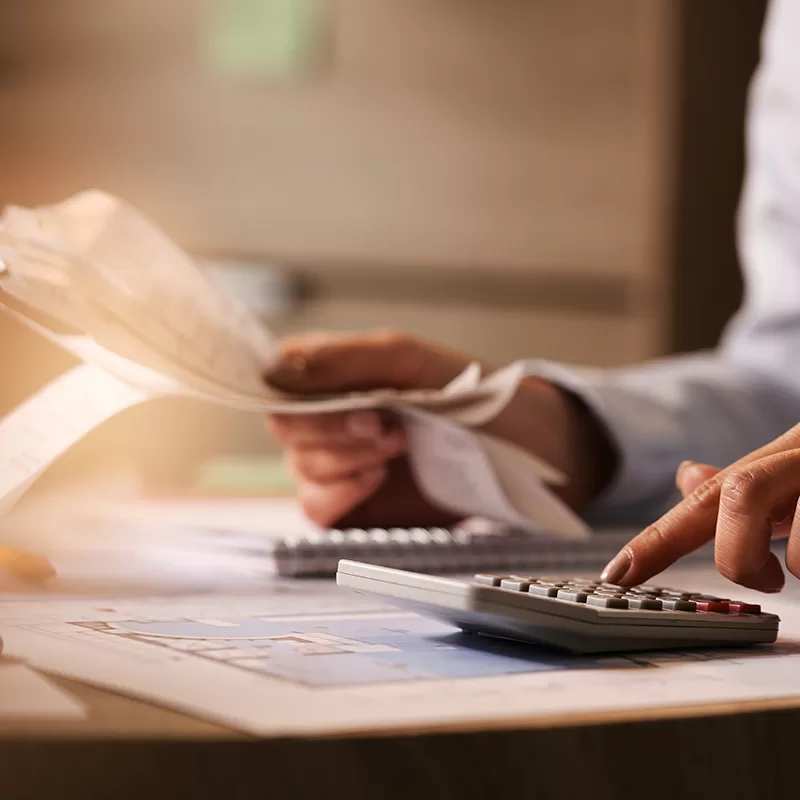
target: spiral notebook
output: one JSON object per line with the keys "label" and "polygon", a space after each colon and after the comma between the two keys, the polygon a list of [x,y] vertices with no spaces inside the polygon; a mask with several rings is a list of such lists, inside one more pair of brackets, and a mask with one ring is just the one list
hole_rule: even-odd
{"label": "spiral notebook", "polygon": [[[149,564],[202,564],[220,573],[227,569],[255,576],[312,577],[334,576],[340,559],[362,561],[399,569],[440,574],[467,574],[482,571],[524,571],[534,573],[569,570],[581,572],[600,570],[636,532],[630,528],[599,530],[588,540],[567,540],[474,518],[454,528],[418,528],[322,529],[308,522],[294,501],[275,499],[223,501],[197,499],[179,501],[148,501],[134,504],[116,503],[68,511],[62,508],[48,519],[36,514],[18,524],[19,539],[8,543],[29,547],[53,557],[58,566],[80,560],[96,562],[98,571],[110,570],[112,562],[144,561],[144,553],[149,554]],[[706,556],[708,547],[697,552]]]}
{"label": "spiral notebook", "polygon": [[432,573],[469,573],[483,571],[531,570],[536,571],[565,568],[586,569],[603,566],[631,537],[630,531],[601,534],[589,541],[573,542],[536,536],[527,531],[499,529],[475,532],[461,527],[451,530],[442,528],[414,529],[362,529],[334,530],[302,537],[287,537],[270,543],[268,557],[273,559],[276,573],[285,576],[323,576],[335,574],[340,559],[356,560],[399,569]]}
{"label": "spiral notebook", "polygon": [[[535,573],[573,569],[577,571],[600,570],[636,533],[630,529],[600,531],[588,541],[566,541],[543,535],[539,536],[527,531],[481,523],[477,528],[468,524],[451,530],[443,528],[338,529],[302,534],[265,538],[252,534],[234,534],[221,530],[196,532],[204,541],[203,546],[220,546],[228,553],[234,548],[243,555],[268,561],[272,574],[288,577],[322,577],[335,575],[340,558],[389,567],[427,573],[446,574],[472,573],[482,571],[523,571]],[[699,557],[707,556],[708,547],[694,554]]]}

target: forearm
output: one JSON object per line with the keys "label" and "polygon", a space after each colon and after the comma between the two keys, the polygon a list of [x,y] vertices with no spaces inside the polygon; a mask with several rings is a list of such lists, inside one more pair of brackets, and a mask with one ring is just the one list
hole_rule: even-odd
{"label": "forearm", "polygon": [[718,353],[676,358],[632,368],[607,371],[591,370],[568,370],[554,365],[532,362],[531,373],[547,378],[579,397],[592,414],[595,424],[606,430],[616,452],[615,470],[607,485],[584,511],[592,520],[643,525],[668,509],[679,498],[673,481],[678,464],[687,459],[723,466],[774,438],[797,422],[800,393],[791,383],[778,381],[775,376],[740,362],[723,350]]}

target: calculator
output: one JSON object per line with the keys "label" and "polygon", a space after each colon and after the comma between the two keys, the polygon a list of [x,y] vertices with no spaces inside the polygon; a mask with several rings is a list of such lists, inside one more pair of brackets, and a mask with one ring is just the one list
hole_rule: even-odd
{"label": "calculator", "polygon": [[576,653],[624,652],[672,648],[731,646],[772,643],[777,639],[779,616],[763,612],[758,604],[655,585],[624,587],[590,578],[561,578],[520,574],[476,574],[472,580],[459,580],[416,573],[342,559],[338,564],[337,585],[376,596],[396,606],[455,625],[464,631],[547,646]]}

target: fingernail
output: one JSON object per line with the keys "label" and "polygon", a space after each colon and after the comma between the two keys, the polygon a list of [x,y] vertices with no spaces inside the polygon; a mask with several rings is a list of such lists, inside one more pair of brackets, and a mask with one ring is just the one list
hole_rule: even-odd
{"label": "fingernail", "polygon": [[616,584],[620,582],[628,571],[631,565],[631,555],[627,549],[623,549],[610,561],[601,574],[601,579],[606,582]]}
{"label": "fingernail", "polygon": [[681,481],[683,474],[687,468],[695,466],[698,462],[691,460],[683,460],[679,466],[676,472],[676,477],[675,481],[678,488],[681,488]]}
{"label": "fingernail", "polygon": [[379,414],[373,411],[359,411],[348,414],[345,423],[347,432],[354,437],[364,439],[378,439],[382,434],[382,426]]}

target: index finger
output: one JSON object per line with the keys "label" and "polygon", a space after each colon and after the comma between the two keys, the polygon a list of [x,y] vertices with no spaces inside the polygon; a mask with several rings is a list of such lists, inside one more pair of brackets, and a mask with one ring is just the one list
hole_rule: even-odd
{"label": "index finger", "polygon": [[729,474],[744,465],[773,454],[796,448],[800,445],[800,425],[796,425],[786,433],[759,449],[752,452],[715,475],[698,487],[681,502],[631,540],[606,567],[602,573],[603,579],[611,583],[634,585],[644,582],[665,569],[680,558],[692,552],[712,540],[715,534],[722,485]]}

